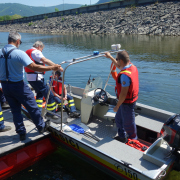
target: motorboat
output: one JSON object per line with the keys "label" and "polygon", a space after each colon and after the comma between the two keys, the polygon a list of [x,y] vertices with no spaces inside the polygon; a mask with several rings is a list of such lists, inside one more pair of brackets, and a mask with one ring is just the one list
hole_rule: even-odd
{"label": "motorboat", "polygon": [[[146,105],[137,102],[135,109],[136,117],[135,117],[137,129],[138,141],[146,147],[145,149],[140,149],[133,147],[114,139],[117,135],[117,128],[114,120],[115,118],[115,112],[112,111],[117,102],[116,97],[106,91],[106,87],[111,73],[110,72],[104,87],[101,77],[89,78],[87,82],[84,86],[85,89],[69,85],[66,87],[69,95],[71,95],[74,99],[77,110],[80,112],[81,116],[77,118],[70,118],[62,105],[61,112],[54,114],[60,118],[56,120],[51,119],[51,123],[49,130],[56,144],[63,146],[75,154],[116,179],[143,180],[154,180],[163,179],[173,167],[179,163],[180,133],[180,115],[167,111]],[[86,56],[62,62],[65,66],[62,78],[62,96],[63,98],[64,86],[64,81],[66,74],[66,70],[71,66],[78,63],[83,63],[104,56],[105,51],[100,53],[96,51],[91,55]],[[113,45],[110,53],[115,53],[122,51],[119,46]],[[47,111],[46,105],[42,112],[44,118]],[[27,115],[29,114],[24,108],[23,112]],[[49,85],[52,86],[53,77]],[[46,103],[48,98],[47,96]]]}

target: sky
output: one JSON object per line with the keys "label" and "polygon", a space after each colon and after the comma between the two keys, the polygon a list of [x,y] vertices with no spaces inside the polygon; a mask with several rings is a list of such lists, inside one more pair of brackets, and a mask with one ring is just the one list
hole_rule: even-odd
{"label": "sky", "polygon": [[75,0],[77,1],[73,0],[45,0],[47,1],[43,0],[0,0],[0,3],[18,3],[31,6],[46,6],[44,7],[59,5],[64,3],[65,4],[81,4],[83,5],[88,4],[86,5],[94,4],[98,2],[98,0]]}

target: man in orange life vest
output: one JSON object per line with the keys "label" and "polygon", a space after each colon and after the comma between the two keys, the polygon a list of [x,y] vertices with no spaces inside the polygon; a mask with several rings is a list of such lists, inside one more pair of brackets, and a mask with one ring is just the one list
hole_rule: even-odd
{"label": "man in orange life vest", "polygon": [[[60,71],[56,71],[55,74],[55,81],[54,79],[53,84],[51,88],[52,92],[53,93],[55,97],[55,100],[58,104],[60,108],[61,106],[61,102],[62,86],[62,82],[61,73]],[[68,101],[69,109],[70,107],[70,112],[69,116],[73,118],[76,118],[80,116],[80,115],[77,111],[76,113],[76,108],[75,106],[73,97],[67,94],[67,90],[65,85],[64,87],[64,96],[63,100],[65,101],[66,100]],[[66,107],[65,108],[67,111]]]}
{"label": "man in orange life vest", "polygon": [[125,143],[127,142],[127,138],[133,139],[137,139],[137,131],[135,121],[135,113],[134,109],[135,107],[136,101],[138,98],[139,87],[138,72],[137,68],[130,61],[128,53],[126,51],[122,51],[117,53],[116,59],[113,58],[109,52],[105,53],[106,57],[111,59],[115,66],[121,70],[117,77],[116,82],[116,92],[118,100],[117,105],[113,108],[114,112],[117,112],[115,118],[116,124],[118,128],[118,137],[114,137],[118,140]]}
{"label": "man in orange life vest", "polygon": [[[36,92],[37,94],[36,98],[36,102],[41,111],[42,107],[43,99],[43,97],[47,97],[49,87],[47,85],[44,81],[44,76],[45,72],[42,73],[42,72],[33,71],[25,67],[25,69],[27,80]],[[27,50],[26,52],[31,59],[37,64],[43,65],[48,64],[46,65],[51,66],[55,65],[52,61],[44,57],[44,56],[42,53],[43,47],[44,49],[44,44],[40,41],[36,41],[31,49]],[[54,96],[51,91],[49,97],[49,99],[47,105],[47,110],[52,111],[50,112],[55,112],[56,108],[56,103],[54,97]],[[49,116],[50,116],[54,119],[58,119],[58,117],[49,113],[45,114]],[[61,66],[58,70],[63,71],[63,69]]]}

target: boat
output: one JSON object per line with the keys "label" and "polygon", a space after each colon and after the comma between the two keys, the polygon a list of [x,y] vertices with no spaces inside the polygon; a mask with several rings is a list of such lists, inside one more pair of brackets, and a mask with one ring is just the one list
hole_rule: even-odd
{"label": "boat", "polygon": [[[51,119],[51,123],[49,130],[56,144],[63,146],[78,156],[116,179],[141,180],[156,180],[165,178],[170,171],[178,163],[180,143],[179,137],[180,129],[180,116],[171,112],[145,105],[137,102],[135,106],[138,141],[146,147],[143,151],[130,146],[113,138],[117,135],[117,130],[115,122],[115,114],[112,109],[117,103],[116,97],[107,92],[106,89],[111,72],[110,72],[104,87],[101,77],[89,78],[87,84],[84,85],[85,89],[69,85],[67,87],[68,94],[69,94],[74,98],[75,104],[81,115],[79,118],[70,118],[61,106],[61,112],[54,114],[60,118],[56,120]],[[62,94],[64,91],[64,82],[66,70],[71,66],[78,63],[83,63],[104,56],[105,51],[100,53],[96,51],[91,55],[90,55],[62,62],[61,64],[66,64],[63,74],[62,81]],[[110,52],[115,53],[122,51],[119,45],[113,45]],[[47,113],[46,105],[42,112],[43,117]],[[28,113],[24,108],[22,112],[28,116]],[[49,86],[52,86],[53,76]],[[46,103],[48,98],[47,96]]]}

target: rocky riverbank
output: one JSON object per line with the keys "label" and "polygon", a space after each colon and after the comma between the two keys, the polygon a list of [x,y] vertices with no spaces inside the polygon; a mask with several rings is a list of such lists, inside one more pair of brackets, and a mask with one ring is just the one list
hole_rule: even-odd
{"label": "rocky riverbank", "polygon": [[103,34],[134,34],[155,35],[180,36],[180,1],[173,1],[175,2],[156,3],[144,6],[132,6],[128,7],[96,12],[80,14],[63,16],[56,17],[50,18],[45,17],[43,20],[37,20],[32,22],[24,23],[12,24],[4,25],[0,25],[0,31],[5,31],[16,30],[20,32],[39,33],[51,33],[55,34],[74,33],[80,33]]}

